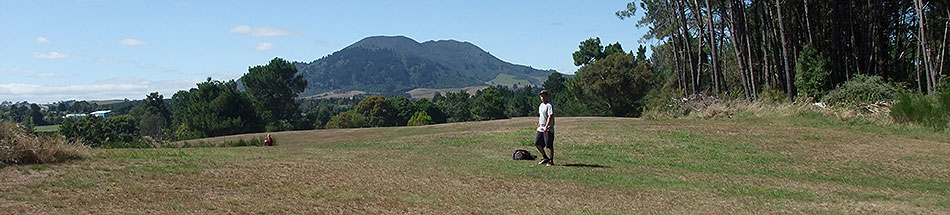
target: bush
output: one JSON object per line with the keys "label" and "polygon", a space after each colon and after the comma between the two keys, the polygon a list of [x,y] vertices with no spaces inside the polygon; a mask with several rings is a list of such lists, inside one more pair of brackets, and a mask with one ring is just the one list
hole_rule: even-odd
{"label": "bush", "polygon": [[930,127],[937,129],[946,129],[950,124],[950,91],[945,91],[940,93],[931,95],[911,94],[907,94],[901,95],[897,103],[891,109],[890,115],[895,121],[909,123],[915,123]]}
{"label": "bush", "polygon": [[44,136],[37,136],[29,132],[22,126],[9,122],[0,122],[0,163],[5,164],[22,164],[45,163],[53,163],[88,157],[87,147],[78,144],[70,143],[66,143],[64,139],[60,137],[43,135]]}
{"label": "bush", "polygon": [[138,137],[138,131],[136,119],[128,115],[121,116],[115,116],[104,119],[99,117],[68,118],[64,120],[60,128],[61,134],[70,142],[77,142],[94,147],[98,147],[104,143],[111,142],[130,142],[134,140]]}
{"label": "bush", "polygon": [[426,112],[422,111],[418,111],[412,116],[408,122],[407,121],[408,126],[417,126],[433,124],[433,120],[432,119]]}
{"label": "bush", "polygon": [[837,88],[831,91],[820,100],[823,102],[832,105],[854,105],[875,103],[883,101],[887,102],[894,101],[900,95],[903,90],[885,81],[879,76],[868,76],[859,74],[854,76],[853,78]]}
{"label": "bush", "polygon": [[795,66],[796,72],[795,83],[794,83],[798,90],[799,94],[803,94],[815,98],[820,98],[824,95],[825,91],[831,87],[830,78],[831,70],[827,68],[827,61],[819,52],[809,45],[805,45],[800,54]]}
{"label": "bush", "polygon": [[657,118],[675,118],[685,116],[689,114],[690,109],[683,108],[677,105],[675,105],[677,100],[681,100],[683,94],[681,90],[672,88],[664,88],[650,91],[645,98],[645,101],[643,117],[656,119]]}
{"label": "bush", "polygon": [[767,86],[760,91],[758,97],[758,101],[776,104],[779,103],[786,103],[788,100],[788,95],[781,89]]}
{"label": "bush", "polygon": [[352,128],[369,127],[370,125],[369,120],[364,116],[352,110],[344,112],[332,117],[326,125],[326,128]]}

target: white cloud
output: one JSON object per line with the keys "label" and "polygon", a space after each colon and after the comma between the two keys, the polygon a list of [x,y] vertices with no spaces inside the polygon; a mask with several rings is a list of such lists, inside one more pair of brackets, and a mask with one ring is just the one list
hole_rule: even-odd
{"label": "white cloud", "polygon": [[229,32],[234,33],[241,34],[245,34],[257,37],[268,37],[285,36],[293,34],[291,31],[285,29],[270,27],[262,27],[254,28],[248,25],[238,25],[229,29]]}
{"label": "white cloud", "polygon": [[141,46],[146,44],[146,42],[139,40],[128,38],[118,41],[122,44],[128,46]]}
{"label": "white cloud", "polygon": [[41,37],[37,37],[36,42],[37,43],[43,43],[47,44],[52,42],[51,41],[44,37],[40,36]]}
{"label": "white cloud", "polygon": [[26,101],[40,103],[51,103],[56,101],[73,100],[99,100],[122,99],[126,98],[134,100],[139,99],[143,99],[148,93],[158,91],[168,99],[175,93],[180,90],[186,90],[195,87],[197,83],[205,80],[178,80],[146,81],[137,79],[119,78],[112,79],[102,80],[92,84],[61,84],[41,85],[12,83],[0,84],[0,101]]}
{"label": "white cloud", "polygon": [[272,49],[273,48],[273,44],[266,42],[262,42],[253,48],[254,51],[267,51]]}
{"label": "white cloud", "polygon": [[253,30],[250,26],[246,25],[237,25],[239,26],[235,26],[229,29],[229,32],[234,33],[249,33]]}
{"label": "white cloud", "polygon": [[45,59],[57,59],[69,57],[69,55],[64,53],[61,53],[53,51],[46,53],[34,52],[33,56],[34,58]]}

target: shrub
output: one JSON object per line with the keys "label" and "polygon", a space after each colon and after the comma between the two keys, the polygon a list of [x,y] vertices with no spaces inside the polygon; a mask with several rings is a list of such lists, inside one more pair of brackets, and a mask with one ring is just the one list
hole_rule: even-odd
{"label": "shrub", "polygon": [[827,89],[829,89],[831,85],[830,80],[831,70],[827,68],[827,61],[819,52],[809,45],[805,45],[800,54],[795,66],[796,72],[795,83],[794,83],[798,90],[799,94],[804,94],[816,98],[821,98]]}
{"label": "shrub", "polygon": [[433,120],[432,119],[426,112],[422,111],[418,111],[412,116],[408,122],[407,121],[408,126],[417,126],[433,124]]}
{"label": "shrub", "polygon": [[907,94],[901,95],[897,103],[891,109],[890,115],[895,121],[909,123],[915,123],[938,129],[946,129],[950,124],[950,91],[945,91],[940,93],[928,95],[914,94]]}
{"label": "shrub", "polygon": [[45,163],[53,163],[88,157],[87,147],[73,143],[66,143],[62,137],[45,135],[41,136],[37,136],[29,132],[22,126],[9,122],[0,122],[0,163],[5,164],[22,164]]}
{"label": "shrub", "polygon": [[130,142],[138,137],[138,131],[136,119],[128,115],[115,116],[104,119],[99,117],[95,117],[69,118],[63,121],[60,131],[68,142],[79,142],[93,147],[97,147],[107,142]]}
{"label": "shrub", "polygon": [[768,86],[764,87],[759,93],[758,97],[758,101],[776,104],[777,103],[786,103],[788,100],[787,94],[781,89]]}
{"label": "shrub", "polygon": [[332,117],[326,125],[326,128],[352,128],[369,127],[370,125],[369,120],[363,115],[358,113],[351,110],[344,112]]}
{"label": "shrub", "polygon": [[831,91],[820,100],[823,102],[832,105],[852,105],[865,104],[886,101],[894,101],[902,91],[902,89],[892,84],[885,81],[879,76],[867,76],[858,74],[853,77],[853,78],[837,88]]}
{"label": "shrub", "polygon": [[675,118],[689,115],[690,109],[678,106],[676,101],[682,99],[683,94],[681,90],[672,88],[664,88],[650,91],[644,99],[645,101],[643,117],[655,119],[660,118]]}

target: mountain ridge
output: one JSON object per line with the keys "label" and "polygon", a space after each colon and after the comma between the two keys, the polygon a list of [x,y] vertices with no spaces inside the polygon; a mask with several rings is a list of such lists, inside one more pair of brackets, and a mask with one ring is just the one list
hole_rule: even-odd
{"label": "mountain ridge", "polygon": [[494,56],[472,43],[453,40],[431,40],[420,43],[406,36],[370,36],[362,39],[329,55],[310,62],[294,62],[299,71],[308,82],[307,88],[300,96],[307,96],[330,92],[363,91],[375,94],[403,94],[416,88],[455,88],[494,85],[530,84],[539,86],[547,76],[556,71],[537,69],[527,66],[508,63]]}

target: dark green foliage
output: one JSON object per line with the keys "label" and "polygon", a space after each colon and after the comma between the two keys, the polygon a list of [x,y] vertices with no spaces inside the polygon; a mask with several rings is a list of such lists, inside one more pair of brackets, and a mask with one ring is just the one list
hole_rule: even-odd
{"label": "dark green foliage", "polygon": [[574,65],[579,66],[586,65],[593,62],[598,59],[604,58],[605,56],[603,49],[605,48],[601,44],[599,37],[594,38],[590,38],[586,40],[581,42],[579,46],[578,45],[579,50],[573,53]]}
{"label": "dark green foliage", "polygon": [[472,108],[472,112],[477,120],[486,120],[501,119],[508,118],[505,114],[505,101],[498,89],[493,86],[490,86],[482,91],[473,101]]}
{"label": "dark green foliage", "polygon": [[370,126],[377,127],[392,126],[397,124],[398,117],[398,113],[389,100],[381,96],[369,96],[360,101],[354,110],[359,114],[368,118],[368,122]]}
{"label": "dark green foliage", "polygon": [[560,73],[551,73],[553,74],[549,75],[547,79],[542,86],[544,90],[548,91],[551,94],[559,94],[563,91],[565,90],[564,82],[564,78],[562,74]]}
{"label": "dark green foliage", "polygon": [[611,44],[605,47],[603,51],[602,57],[597,59],[598,60],[603,58],[604,57],[611,55],[615,53],[622,53],[624,52],[622,47],[618,41],[617,43]]}
{"label": "dark green foliage", "polygon": [[344,112],[332,117],[324,127],[331,129],[336,128],[354,128],[369,127],[370,125],[369,120],[364,115],[360,114],[353,110]]}
{"label": "dark green foliage", "polygon": [[155,137],[159,139],[167,139],[170,132],[171,118],[171,113],[164,101],[164,97],[157,92],[152,92],[140,103],[131,110],[132,115],[135,117],[138,123],[141,135]]}
{"label": "dark green foliage", "polygon": [[[537,106],[540,101],[538,97],[538,92],[541,90],[531,87],[533,86],[527,86],[523,88],[515,90],[509,90],[506,88],[497,88],[502,92],[502,96],[505,97],[505,115],[509,117],[515,117],[530,116],[537,113]],[[550,90],[548,94],[551,94]]]}
{"label": "dark green foliage", "polygon": [[434,123],[431,117],[424,111],[417,111],[411,118],[407,123],[408,126],[416,126],[433,124]]}
{"label": "dark green foliage", "polygon": [[577,78],[582,89],[590,94],[603,99],[611,115],[616,116],[639,116],[642,104],[641,100],[646,94],[653,87],[655,79],[651,65],[647,62],[638,62],[635,57],[625,53],[615,53],[601,60],[596,61],[583,67],[577,71]]}
{"label": "dark green foliage", "polygon": [[890,115],[895,121],[909,123],[915,123],[930,127],[937,129],[945,129],[950,127],[950,91],[942,91],[944,92],[928,95],[914,94],[904,94],[900,96],[898,101],[891,109]]}
{"label": "dark green foliage", "polygon": [[447,121],[446,114],[434,103],[424,98],[415,101],[415,105],[416,111],[424,111],[432,119],[433,123],[446,123]]}
{"label": "dark green foliage", "polygon": [[800,53],[796,63],[795,70],[796,68],[795,85],[799,94],[803,94],[815,98],[822,98],[827,90],[831,89],[831,71],[827,65],[827,61],[819,52],[809,45],[805,45]]}
{"label": "dark green foliage", "polygon": [[313,99],[299,100],[300,104],[300,111],[306,114],[306,118],[311,126],[308,128],[314,128],[318,129],[325,128],[325,126],[332,116],[339,114],[348,110],[355,106],[360,100],[349,98],[328,98],[326,99]]}
{"label": "dark green foliage", "polygon": [[396,112],[396,116],[394,120],[396,123],[396,125],[406,125],[405,122],[408,122],[411,117],[417,112],[420,111],[416,107],[414,102],[407,98],[403,96],[394,96],[388,98],[392,106]]}
{"label": "dark green foliage", "polygon": [[302,75],[298,74],[296,66],[289,62],[280,58],[275,58],[266,65],[260,65],[250,68],[248,73],[241,77],[241,81],[249,94],[255,98],[261,117],[265,122],[269,131],[273,131],[288,130],[293,128],[290,124],[296,124],[300,125],[303,121],[301,120],[298,104],[294,101],[298,94],[304,90],[307,84]]}
{"label": "dark green foliage", "polygon": [[823,102],[832,105],[850,105],[867,104],[882,101],[887,102],[894,101],[904,91],[900,88],[892,84],[887,82],[879,76],[855,75],[853,78],[837,88],[828,92],[829,93],[820,100]]}
{"label": "dark green foliage", "polygon": [[524,80],[534,84],[541,84],[537,78],[542,78],[553,72],[535,69],[530,67],[508,63],[500,60],[471,43],[450,40],[419,43],[409,38],[401,36],[390,37],[384,36],[375,36],[366,38],[332,54],[309,63],[296,63],[297,68],[308,82],[307,88],[302,95],[311,95],[323,92],[334,91],[344,92],[354,90],[377,93],[387,95],[403,93],[416,88],[452,88],[483,85],[501,74],[511,75],[520,80]]}
{"label": "dark green foliage", "polygon": [[264,125],[254,107],[251,96],[243,92],[238,91],[236,82],[232,80],[227,82],[214,81],[209,78],[206,82],[198,83],[197,88],[193,88],[188,91],[180,91],[173,96],[173,114],[175,123],[178,127],[174,133],[179,140],[197,138],[219,136],[263,131]]}
{"label": "dark green foliage", "polygon": [[454,92],[447,92],[444,99],[443,99],[437,103],[447,116],[447,122],[458,122],[471,121],[473,118],[471,111],[471,100],[470,95],[464,91]]}
{"label": "dark green foliage", "polygon": [[97,147],[105,143],[114,142],[131,142],[139,137],[138,132],[137,123],[134,117],[127,115],[122,115],[118,116],[111,116],[104,119],[100,117],[92,117],[94,116],[75,118],[68,118],[64,120],[60,128],[60,133],[65,137],[68,142],[76,141],[88,146]]}

